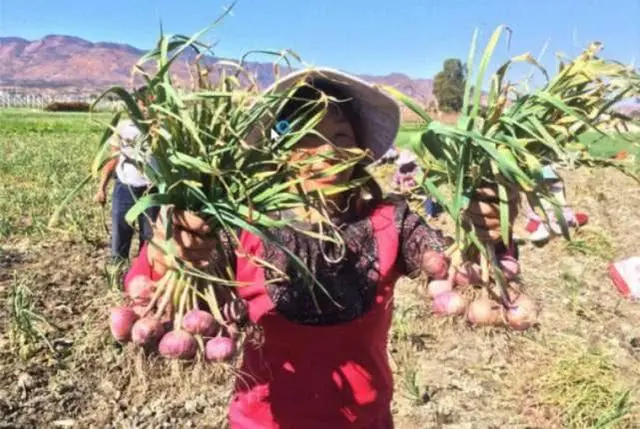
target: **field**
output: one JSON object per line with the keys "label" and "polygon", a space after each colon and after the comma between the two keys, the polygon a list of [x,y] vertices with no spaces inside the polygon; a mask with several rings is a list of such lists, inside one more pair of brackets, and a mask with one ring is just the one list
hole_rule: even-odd
{"label": "field", "polygon": [[[0,112],[0,300],[0,428],[74,427],[79,428],[181,427],[224,428],[225,411],[232,375],[214,367],[142,360],[135,351],[115,345],[107,329],[107,309],[117,295],[113,271],[107,268],[109,216],[91,201],[95,183],[85,189],[63,216],[61,225],[53,231],[46,228],[48,218],[61,198],[85,176],[103,127],[84,114],[46,114],[15,110]],[[540,327],[522,334],[494,328],[484,330],[468,328],[462,321],[433,318],[422,294],[424,283],[404,280],[398,283],[394,325],[389,349],[396,379],[394,410],[396,428],[640,428],[640,305],[619,298],[606,274],[608,261],[638,254],[640,235],[640,188],[632,180],[613,170],[579,170],[564,174],[571,204],[590,214],[590,224],[576,232],[571,243],[558,239],[541,248],[522,246],[523,284],[528,293],[541,303]],[[390,167],[379,168],[380,179],[389,181]],[[436,225],[447,230],[449,226],[444,218]],[[21,343],[10,342],[11,331]],[[51,323],[37,321],[39,314]]]}
{"label": "field", "polygon": [[[586,146],[591,146],[593,155],[610,157],[615,155],[620,152],[625,152],[629,155],[635,155],[636,159],[640,159],[640,146],[637,141],[640,141],[640,133],[635,132],[618,136],[603,136],[596,132],[589,132],[584,135],[581,140]],[[399,148],[407,148],[416,143],[419,136],[416,125],[411,124],[403,127],[399,133],[398,138],[396,143]]]}

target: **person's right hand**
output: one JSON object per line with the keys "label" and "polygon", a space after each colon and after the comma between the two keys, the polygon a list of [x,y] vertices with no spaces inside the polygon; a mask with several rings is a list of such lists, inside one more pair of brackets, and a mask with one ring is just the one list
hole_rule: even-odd
{"label": "person's right hand", "polygon": [[[176,252],[176,256],[185,261],[190,263],[193,267],[202,269],[209,265],[212,254],[216,247],[216,241],[206,236],[211,230],[208,224],[201,218],[191,212],[175,210],[172,215],[173,235],[170,241]],[[154,234],[148,247],[147,258],[153,269],[159,275],[164,275],[168,269],[172,268],[173,260],[159,247],[167,243],[164,226],[164,210],[158,217],[154,230]]]}
{"label": "person's right hand", "polygon": [[101,186],[96,193],[94,199],[99,204],[104,206],[106,203],[106,192]]}
{"label": "person's right hand", "polygon": [[[466,212],[467,218],[475,227],[479,239],[486,242],[497,242],[501,240],[501,225],[500,216],[499,199],[497,190],[489,186],[476,189],[476,194],[469,205]],[[509,186],[507,193],[507,202],[509,206],[509,223],[511,228],[518,214],[518,208],[520,195],[514,186]]]}

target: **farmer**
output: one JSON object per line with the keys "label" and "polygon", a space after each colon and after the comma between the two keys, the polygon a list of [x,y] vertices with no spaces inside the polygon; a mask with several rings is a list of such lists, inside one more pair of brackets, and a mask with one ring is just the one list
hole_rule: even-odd
{"label": "farmer", "polygon": [[[272,230],[275,237],[304,262],[331,297],[303,281],[281,248],[246,231],[241,232],[239,249],[226,249],[234,259],[236,280],[251,285],[237,290],[247,306],[249,319],[263,330],[264,342],[260,346],[246,345],[229,413],[230,428],[235,429],[292,429],[393,428],[391,409],[393,382],[387,353],[387,343],[392,317],[394,285],[401,275],[413,275],[423,271],[433,275],[434,262],[444,260],[441,254],[447,246],[441,232],[427,225],[401,201],[384,201],[380,187],[367,172],[365,162],[344,173],[318,179],[312,175],[335,164],[329,160],[315,165],[306,182],[306,188],[319,190],[357,178],[368,179],[363,186],[334,197],[336,208],[332,218],[340,227],[348,251],[341,259],[336,249],[292,228]],[[338,148],[362,148],[371,155],[370,161],[380,158],[394,142],[400,121],[399,107],[392,98],[361,80],[329,69],[293,73],[278,83],[279,90],[290,87],[306,73],[308,85],[299,89],[296,98],[318,99],[318,90],[345,102],[333,102],[316,129],[333,144],[309,134],[300,141],[294,156],[301,159]],[[200,268],[216,262],[216,240],[204,220],[187,211],[173,214],[173,241],[182,257]],[[481,189],[467,216],[485,240],[499,240],[499,213],[493,189]],[[127,275],[127,283],[136,276],[145,275],[158,280],[169,268],[170,262],[156,246],[145,246]],[[288,120],[303,101],[292,100],[277,120]],[[259,255],[271,268],[254,264],[247,255]],[[163,227],[154,231],[153,243],[164,241]],[[290,280],[272,281],[277,275],[275,270],[286,272]],[[298,228],[315,228],[312,214],[306,224],[299,224]],[[307,213],[298,213],[299,220]]]}
{"label": "farmer", "polygon": [[[107,199],[107,187],[110,180],[115,175],[115,183],[112,196],[112,221],[111,256],[114,261],[125,261],[129,259],[131,246],[134,233],[133,227],[126,222],[125,217],[130,208],[135,204],[136,200],[153,189],[150,181],[141,170],[141,164],[146,161],[155,166],[153,158],[144,156],[135,147],[136,140],[143,136],[132,120],[127,119],[120,121],[110,141],[112,151],[118,155],[106,163],[101,172],[99,185],[95,197],[96,202],[104,206]],[[158,208],[151,208],[137,218],[138,222],[140,247],[152,236],[152,223],[156,220]],[[135,91],[134,95],[138,106],[145,116],[147,111],[145,104],[146,87],[141,87]]]}
{"label": "farmer", "polygon": [[[402,150],[396,160],[396,171],[393,177],[393,188],[401,194],[411,191],[416,185],[422,172],[417,163],[417,159],[413,153],[407,150]],[[426,214],[429,218],[437,218],[442,211],[442,207],[430,196],[424,196],[423,206]]]}
{"label": "farmer", "polygon": [[384,164],[393,162],[397,160],[399,156],[398,152],[394,146],[391,146],[380,159],[377,163]]}
{"label": "farmer", "polygon": [[417,163],[415,156],[412,152],[406,150],[402,150],[399,155],[396,161],[396,171],[393,178],[393,182],[395,189],[399,190],[400,193],[404,193],[412,189],[417,184],[417,177],[420,173],[420,169]]}
{"label": "farmer", "polygon": [[[588,216],[583,212],[574,212],[568,203],[563,180],[557,173],[552,165],[545,165],[542,170],[543,186],[546,186],[548,191],[553,195],[562,209],[562,215],[568,227],[573,227],[583,226],[588,220]],[[529,233],[528,240],[534,243],[544,243],[553,235],[559,235],[562,233],[560,223],[555,214],[554,208],[552,204],[546,201],[541,202],[549,218],[548,227],[542,217],[537,214],[529,204],[525,204],[525,211],[527,218],[527,223],[524,229]]]}

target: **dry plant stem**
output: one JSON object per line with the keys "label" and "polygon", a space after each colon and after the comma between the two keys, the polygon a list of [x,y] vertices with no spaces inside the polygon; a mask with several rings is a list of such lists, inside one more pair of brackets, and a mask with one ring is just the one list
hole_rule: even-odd
{"label": "dry plant stem", "polygon": [[507,311],[506,311],[507,309],[503,304],[500,308],[500,315],[502,322],[504,325],[508,325]]}
{"label": "dry plant stem", "polygon": [[444,253],[446,257],[452,258],[455,252],[456,253],[458,251],[459,247],[457,243],[453,243]]}
{"label": "dry plant stem", "polygon": [[484,285],[488,284],[490,280],[490,269],[489,271],[490,266],[489,262],[484,253],[480,253],[480,257],[481,277],[482,275],[481,280]]}
{"label": "dry plant stem", "polygon": [[199,335],[194,335],[194,337],[198,345],[198,347],[203,356],[204,354],[206,349],[203,338]]}
{"label": "dry plant stem", "polygon": [[205,294],[205,298],[212,314],[216,320],[220,325],[226,325],[224,319],[220,310],[218,301],[213,287],[210,283],[207,287]]}
{"label": "dry plant stem", "polygon": [[159,302],[157,310],[155,316],[156,318],[160,319],[165,312],[169,304],[172,303],[173,293],[175,289],[177,284],[183,281],[181,277],[177,277],[179,278],[175,281],[167,282],[167,285],[165,286],[165,290],[160,301]]}
{"label": "dry plant stem", "polygon": [[[494,279],[500,290],[500,300],[505,309],[511,308],[512,304],[509,296],[506,284],[506,279],[500,267],[496,254],[495,247],[493,243],[487,245],[487,250],[489,254],[490,261],[487,261],[489,267],[493,268]],[[487,274],[489,273],[489,269],[487,269]]]}
{"label": "dry plant stem", "polygon": [[453,279],[456,273],[457,269],[452,263],[450,267],[449,266],[448,274],[447,278],[449,279]]}
{"label": "dry plant stem", "polygon": [[148,305],[147,305],[142,314],[142,317],[146,317],[148,315],[164,294],[169,284],[173,282],[174,274],[172,271],[168,271],[157,283],[156,290]]}
{"label": "dry plant stem", "polygon": [[170,301],[173,304],[175,304],[175,308],[177,311],[182,290],[183,290],[184,281],[184,276],[181,272],[178,277],[178,281],[176,282],[174,286],[171,294]]}
{"label": "dry plant stem", "polygon": [[198,292],[196,288],[192,288],[191,292],[192,308],[197,310],[201,310],[200,309],[198,298]]}
{"label": "dry plant stem", "polygon": [[444,254],[450,258],[450,265],[448,273],[448,278],[453,278],[457,270],[461,265],[463,260],[462,255],[457,244],[453,244]]}
{"label": "dry plant stem", "polygon": [[181,328],[184,315],[187,310],[188,303],[191,290],[191,286],[189,282],[185,282],[178,306],[178,311],[175,320],[175,327]]}

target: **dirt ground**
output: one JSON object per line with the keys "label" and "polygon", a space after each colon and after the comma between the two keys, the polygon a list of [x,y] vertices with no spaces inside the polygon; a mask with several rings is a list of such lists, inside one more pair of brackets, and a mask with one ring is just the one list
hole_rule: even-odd
{"label": "dirt ground", "polygon": [[[608,261],[640,254],[639,186],[615,171],[580,171],[566,174],[570,203],[589,214],[591,222],[575,234],[571,244],[557,238],[542,248],[522,245],[522,287],[541,304],[540,326],[525,333],[516,333],[499,328],[472,329],[461,320],[432,317],[420,282],[401,281],[397,288],[396,310],[390,350],[397,385],[393,407],[396,428],[487,429],[491,428],[640,427],[640,413],[637,405],[640,389],[640,304],[619,298],[606,274]],[[51,241],[13,237],[0,244],[0,299],[8,310],[0,312],[0,428],[180,428],[184,427],[223,428],[232,371],[218,366],[146,360],[135,350],[118,346],[110,337],[107,326],[108,308],[118,298],[105,265],[108,253],[106,241],[91,244],[76,238],[61,238]],[[44,315],[55,327],[43,328],[48,342],[38,340],[17,350],[10,342],[9,293],[19,283],[31,289],[35,313]],[[608,424],[609,417],[620,419]]]}

